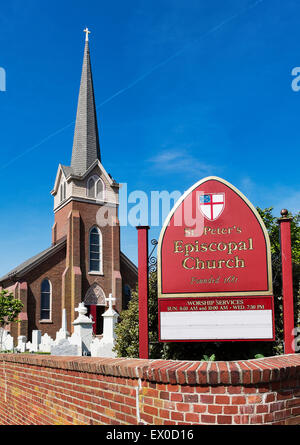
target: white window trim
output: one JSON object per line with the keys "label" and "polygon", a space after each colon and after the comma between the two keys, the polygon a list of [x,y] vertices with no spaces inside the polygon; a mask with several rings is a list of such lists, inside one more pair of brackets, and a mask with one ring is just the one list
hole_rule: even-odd
{"label": "white window trim", "polygon": [[[106,195],[106,189],[104,181],[99,177],[98,181],[95,182],[95,188],[96,200],[101,201],[105,201]],[[98,198],[97,193],[97,186],[100,181],[102,184],[102,198],[100,199]]]}
{"label": "white window trim", "polygon": [[[40,286],[40,318],[39,322],[46,323],[44,322],[52,323],[52,283],[50,279],[46,277],[46,278],[43,279]],[[41,296],[42,292],[42,283],[46,280],[49,282],[50,286],[50,298],[49,319],[47,319],[41,318],[42,308],[42,300]]]}
{"label": "white window trim", "polygon": [[66,181],[62,181],[59,188],[60,196],[60,202],[62,202],[66,200]]}
{"label": "white window trim", "polygon": [[[91,199],[95,199],[95,195],[96,183],[95,176],[92,176],[88,178],[86,185],[86,194],[87,198]],[[92,179],[94,182],[94,196],[89,196],[89,184]]]}
{"label": "white window trim", "polygon": [[[102,233],[99,227],[95,225],[90,228],[88,236],[88,247],[89,245],[88,254],[88,274],[91,275],[103,275],[103,238]],[[100,270],[98,271],[90,270],[90,235],[92,230],[94,229],[96,228],[99,234],[100,238],[100,256],[99,260],[100,264]]]}
{"label": "white window trim", "polygon": [[[104,181],[98,175],[94,175],[90,177],[89,177],[86,184],[86,194],[87,198],[92,199],[93,199],[103,202],[101,201],[105,201],[106,195],[106,189]],[[89,183],[91,180],[92,178],[94,181],[94,195],[93,197],[89,196]],[[98,199],[97,194],[97,185],[100,180],[102,184],[102,198],[100,199]]]}

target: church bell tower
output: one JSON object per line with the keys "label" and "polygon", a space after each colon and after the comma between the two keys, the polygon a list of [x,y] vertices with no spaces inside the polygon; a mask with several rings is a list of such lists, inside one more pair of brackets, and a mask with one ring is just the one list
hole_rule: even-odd
{"label": "church bell tower", "polygon": [[102,165],[95,100],[90,56],[89,41],[89,30],[85,29],[86,36],[75,126],[72,153],[70,166],[59,165],[53,190],[55,220],[52,230],[52,243],[54,245],[66,237],[66,265],[62,280],[62,309],[67,309],[68,329],[72,332],[72,322],[76,316],[74,310],[82,300],[89,308],[95,322],[95,333],[99,333],[99,326],[101,322],[101,312],[105,305],[105,297],[112,293],[116,300],[116,309],[120,311],[122,307],[122,283],[120,271],[120,231],[118,219],[119,185],[105,169]]}

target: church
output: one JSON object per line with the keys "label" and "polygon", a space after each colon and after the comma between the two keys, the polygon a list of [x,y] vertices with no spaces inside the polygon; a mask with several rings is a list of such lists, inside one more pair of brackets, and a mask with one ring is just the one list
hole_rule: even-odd
{"label": "church", "polygon": [[52,246],[29,259],[0,278],[0,289],[6,289],[23,302],[23,309],[19,317],[20,322],[11,324],[11,333],[15,338],[20,335],[24,335],[31,341],[31,330],[40,330],[42,334],[46,333],[53,338],[62,325],[62,310],[66,308],[68,332],[73,333],[72,323],[76,317],[75,309],[80,302],[84,302],[93,318],[94,323],[93,327],[95,336],[103,333],[103,315],[106,305],[106,300],[111,292],[115,300],[115,309],[119,312],[127,306],[131,292],[135,287],[137,280],[137,268],[120,250],[120,227],[118,219],[119,192],[120,186],[106,170],[102,164],[98,130],[88,36],[90,31],[85,29],[86,36],[82,70],[70,167],[59,164],[52,193],[54,203],[54,223],[52,229]]}

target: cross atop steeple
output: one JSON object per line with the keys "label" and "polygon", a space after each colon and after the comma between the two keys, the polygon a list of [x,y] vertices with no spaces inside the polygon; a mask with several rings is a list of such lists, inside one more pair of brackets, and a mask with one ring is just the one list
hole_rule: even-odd
{"label": "cross atop steeple", "polygon": [[86,38],[85,41],[89,41],[89,37],[88,36],[91,32],[92,31],[88,31],[90,30],[86,27],[83,32],[87,33],[86,34]]}

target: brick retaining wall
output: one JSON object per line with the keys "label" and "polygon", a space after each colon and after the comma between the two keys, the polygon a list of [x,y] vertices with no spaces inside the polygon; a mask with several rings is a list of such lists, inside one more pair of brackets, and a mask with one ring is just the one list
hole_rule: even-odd
{"label": "brick retaining wall", "polygon": [[61,357],[26,354],[0,354],[0,425],[51,425],[100,424],[123,425],[147,424],[152,425],[203,424],[276,424],[291,425],[300,424],[300,354],[294,354],[254,360],[229,362],[206,362],[161,360],[117,359],[82,357]]}

